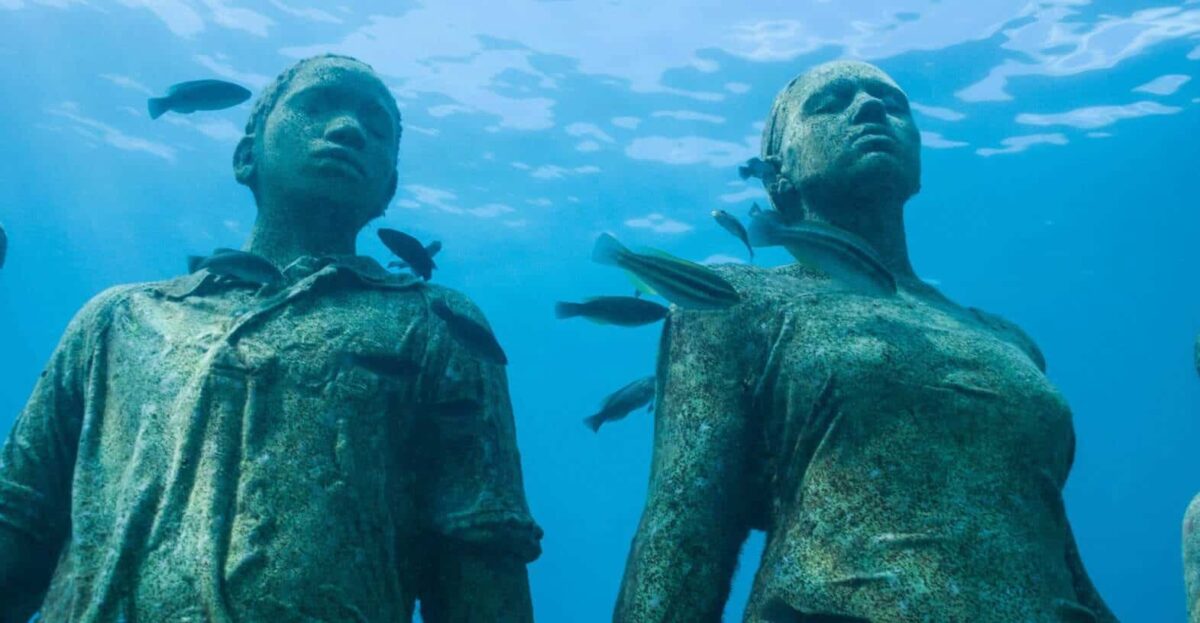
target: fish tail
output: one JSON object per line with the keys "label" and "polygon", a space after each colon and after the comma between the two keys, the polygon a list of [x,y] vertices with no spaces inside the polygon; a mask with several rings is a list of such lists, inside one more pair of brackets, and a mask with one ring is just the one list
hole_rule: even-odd
{"label": "fish tail", "polygon": [[191,255],[187,255],[187,267],[189,273],[194,273],[200,270],[202,264],[206,258],[201,256]]}
{"label": "fish tail", "polygon": [[598,263],[608,265],[618,265],[620,257],[628,251],[617,239],[610,234],[606,233],[602,233],[596,241],[592,255],[592,260]]}
{"label": "fish tail", "polygon": [[149,98],[147,101],[148,111],[151,119],[156,119],[163,115],[169,108],[169,100],[165,97],[161,97],[157,98]]}
{"label": "fish tail", "polygon": [[598,432],[604,420],[603,413],[597,413],[597,414],[584,418],[583,421],[593,432]]}
{"label": "fish tail", "polygon": [[555,305],[555,316],[559,319],[564,319],[576,317],[582,315],[583,311],[583,307],[581,304],[568,302],[557,302]]}

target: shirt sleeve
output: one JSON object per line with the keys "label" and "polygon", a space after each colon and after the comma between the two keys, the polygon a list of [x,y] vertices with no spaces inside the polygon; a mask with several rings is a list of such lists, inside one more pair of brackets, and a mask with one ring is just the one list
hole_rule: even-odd
{"label": "shirt sleeve", "polygon": [[85,402],[87,379],[91,372],[98,321],[111,295],[101,295],[88,304],[71,322],[0,450],[0,596],[7,590],[41,590],[53,569],[53,560],[69,531],[70,489]]}
{"label": "shirt sleeve", "polygon": [[[509,553],[528,563],[540,555],[541,528],[532,520],[525,497],[513,415],[504,366],[481,358],[453,337],[439,317],[430,313],[430,351],[426,398],[414,414],[425,422],[429,437],[427,475],[423,480],[426,519],[433,532],[448,538]],[[482,313],[464,296],[448,291],[440,294],[452,310],[487,326]]]}

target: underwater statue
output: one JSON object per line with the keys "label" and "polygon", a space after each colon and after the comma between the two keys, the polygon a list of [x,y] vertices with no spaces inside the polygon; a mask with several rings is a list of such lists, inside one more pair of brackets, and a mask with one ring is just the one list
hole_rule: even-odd
{"label": "underwater statue", "polygon": [[[196,264],[196,272],[170,281],[115,287],[94,298],[73,320],[0,451],[0,621],[23,623],[40,608],[42,620],[58,622],[410,621],[418,599],[425,622],[532,620],[525,564],[539,556],[541,531],[531,519],[525,500],[505,368],[471,354],[430,309],[440,304],[482,323],[482,314],[465,296],[406,274],[391,274],[370,258],[355,255],[356,234],[383,211],[396,189],[400,117],[393,97],[369,66],[345,56],[304,59],[262,92],[233,157],[236,179],[253,190],[258,216],[244,254],[224,250]],[[251,253],[275,266],[264,284],[248,260]]]}
{"label": "underwater statue", "polygon": [[1070,409],[1046,376],[1039,349],[1018,327],[994,315],[957,305],[916,277],[908,259],[902,208],[920,186],[920,139],[905,95],[890,77],[872,65],[838,61],[815,68],[790,83],[776,99],[764,133],[762,160],[778,170],[763,179],[780,221],[822,223],[861,237],[895,279],[897,290],[865,293],[800,263],[772,269],[733,264],[715,267],[741,294],[740,304],[717,311],[673,310],[664,328],[658,359],[658,403],[648,500],[633,542],[613,619],[619,623],[719,622],[742,544],[753,528],[767,533],[744,620],[752,623],[1115,622],[1084,570],[1064,509],[1062,491],[1072,464],[1075,442]]}

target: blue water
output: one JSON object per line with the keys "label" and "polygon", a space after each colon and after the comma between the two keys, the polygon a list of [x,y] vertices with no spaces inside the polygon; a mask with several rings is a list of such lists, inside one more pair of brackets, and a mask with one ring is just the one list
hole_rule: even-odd
{"label": "blue water", "polygon": [[[445,242],[435,280],[467,292],[484,310],[506,349],[528,499],[546,533],[543,556],[529,568],[536,613],[541,622],[607,621],[644,499],[653,421],[641,413],[592,433],[579,422],[610,391],[652,370],[658,328],[627,330],[552,319],[553,301],[630,291],[622,275],[588,261],[591,242],[600,230],[696,260],[742,256],[740,245],[707,217],[715,207],[742,214],[762,193],[737,178],[736,163],[757,153],[759,133],[774,94],[796,73],[823,60],[857,56],[882,66],[909,94],[925,137],[922,191],[907,207],[909,241],[915,269],[954,299],[1013,319],[1038,341],[1049,363],[1048,373],[1073,406],[1078,450],[1065,501],[1085,563],[1101,593],[1123,622],[1184,621],[1179,525],[1186,503],[1200,488],[1200,385],[1190,354],[1200,323],[1200,204],[1196,192],[1200,147],[1200,5],[1189,3],[987,0],[975,2],[655,2],[431,2],[329,4],[176,2],[151,10],[129,4],[1,0],[0,5],[0,162],[0,219],[10,235],[9,261],[0,272],[0,431],[8,431],[70,316],[89,297],[112,284],[168,278],[184,271],[184,255],[242,243],[254,218],[253,198],[231,177],[230,156],[249,107],[150,121],[144,98],[180,80],[222,76],[256,90],[297,58],[324,50],[353,54],[374,65],[398,96],[406,127],[400,154],[401,189],[387,214],[362,232],[359,251],[386,259],[373,230],[386,225]],[[762,539],[748,543],[727,612],[738,621]],[[758,263],[782,263],[784,256],[765,253]]]}

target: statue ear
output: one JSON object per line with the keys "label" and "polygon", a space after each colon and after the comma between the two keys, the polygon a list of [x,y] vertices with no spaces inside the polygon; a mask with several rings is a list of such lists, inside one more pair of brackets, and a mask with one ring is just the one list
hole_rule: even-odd
{"label": "statue ear", "polygon": [[238,143],[235,149],[233,160],[234,171],[236,180],[241,184],[252,187],[255,170],[254,155],[254,151],[255,135],[244,135]]}

